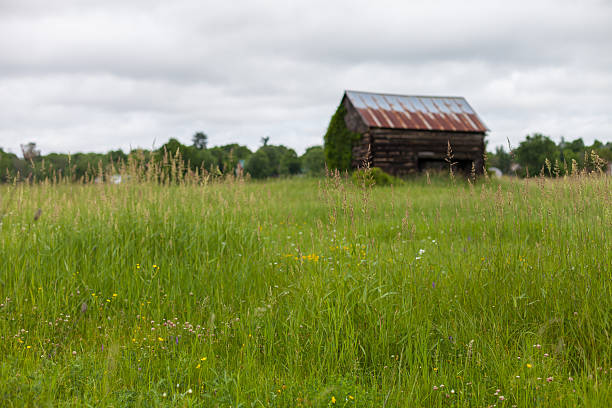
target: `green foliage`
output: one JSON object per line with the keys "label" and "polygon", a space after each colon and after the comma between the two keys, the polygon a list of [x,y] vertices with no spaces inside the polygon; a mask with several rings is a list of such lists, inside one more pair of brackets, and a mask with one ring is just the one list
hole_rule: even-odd
{"label": "green foliage", "polygon": [[487,164],[491,167],[495,167],[499,169],[504,174],[510,174],[511,172],[512,158],[511,154],[505,151],[503,147],[499,146],[495,149],[495,153],[488,154],[488,162]]}
{"label": "green foliage", "polygon": [[352,174],[352,179],[354,183],[358,186],[363,186],[370,187],[375,185],[378,186],[387,186],[392,184],[396,185],[400,183],[399,179],[396,178],[383,171],[383,170],[377,167],[370,168],[365,168],[359,169]]}
{"label": "green foliage", "polygon": [[245,166],[245,170],[252,178],[257,179],[261,179],[271,177],[273,173],[272,166],[269,155],[262,149],[258,149],[253,155],[251,155]]}
{"label": "green foliage", "polygon": [[303,172],[311,176],[321,176],[325,174],[325,155],[324,150],[322,146],[312,146],[314,147],[309,147],[301,157],[300,159],[302,163]]}
{"label": "green foliage", "polygon": [[350,170],[352,161],[352,148],[358,143],[361,138],[360,134],[355,132],[351,132],[347,127],[344,119],[347,112],[345,106],[341,103],[332,117],[325,135],[324,140],[325,159],[329,169],[333,170],[337,169],[341,171]]}
{"label": "green foliage", "polygon": [[11,153],[4,152],[4,150],[0,147],[0,182],[5,181],[9,181],[16,176],[16,170],[14,164],[18,159],[16,155]]}
{"label": "green foliage", "polygon": [[535,175],[539,174],[544,166],[547,159],[551,162],[559,159],[559,151],[555,143],[548,137],[538,133],[531,135],[527,135],[526,140],[520,143],[518,147],[515,150],[517,161],[521,166],[521,171],[523,175],[527,175],[527,171],[531,175]]}
{"label": "green foliage", "polygon": [[233,171],[235,169],[239,162],[245,163],[253,153],[251,151],[248,147],[234,143],[221,146],[217,146],[208,150],[215,158],[217,167],[224,173]]}
{"label": "green foliage", "polygon": [[259,179],[273,177],[293,175],[297,174],[301,172],[301,163],[295,151],[284,146],[280,145],[270,145],[266,144],[261,147],[250,157],[245,166],[245,171],[250,174],[252,178]]}
{"label": "green foliage", "polygon": [[514,159],[519,166],[518,175],[524,177],[528,171],[530,176],[540,175],[543,168],[545,176],[551,176],[568,175],[577,170],[593,172],[607,169],[608,163],[612,161],[612,143],[603,144],[596,139],[591,146],[586,146],[581,138],[569,142],[562,138],[559,144],[555,144],[550,138],[538,133],[528,136],[513,152],[514,156],[506,151],[501,147],[497,147],[495,153],[488,153],[488,165],[497,167],[505,174],[512,174],[511,167]]}

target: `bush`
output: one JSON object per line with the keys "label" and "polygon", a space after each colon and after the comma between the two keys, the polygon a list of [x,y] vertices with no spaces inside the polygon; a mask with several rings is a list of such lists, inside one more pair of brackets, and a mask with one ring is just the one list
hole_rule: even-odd
{"label": "bush", "polygon": [[385,186],[393,184],[398,184],[399,180],[396,178],[386,173],[382,169],[375,167],[371,168],[356,170],[352,175],[352,179],[354,183],[359,186]]}
{"label": "bush", "polygon": [[321,176],[325,174],[325,155],[322,146],[314,146],[307,149],[305,153],[301,156],[301,160],[303,167],[303,172],[311,176]]}

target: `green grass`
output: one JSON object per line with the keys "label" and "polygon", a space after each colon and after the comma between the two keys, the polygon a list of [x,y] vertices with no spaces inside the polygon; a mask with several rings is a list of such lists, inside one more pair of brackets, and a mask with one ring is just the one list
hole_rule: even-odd
{"label": "green grass", "polygon": [[415,179],[396,187],[359,188],[339,178],[217,183],[164,186],[146,182],[115,185],[41,184],[0,185],[0,406],[129,406],[276,407],[519,406],[612,406],[612,183],[610,178],[578,176],[565,179],[483,181],[474,186],[457,181]]}

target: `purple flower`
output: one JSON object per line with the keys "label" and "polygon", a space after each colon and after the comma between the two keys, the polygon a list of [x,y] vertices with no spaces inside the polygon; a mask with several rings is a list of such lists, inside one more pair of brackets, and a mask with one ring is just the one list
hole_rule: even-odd
{"label": "purple flower", "polygon": [[178,346],[179,341],[179,337],[177,337],[179,336],[175,337],[175,342]]}
{"label": "purple flower", "polygon": [[101,351],[104,351],[104,347],[105,346],[101,345]]}
{"label": "purple flower", "polygon": [[432,288],[436,289],[435,288],[435,282],[432,282]]}

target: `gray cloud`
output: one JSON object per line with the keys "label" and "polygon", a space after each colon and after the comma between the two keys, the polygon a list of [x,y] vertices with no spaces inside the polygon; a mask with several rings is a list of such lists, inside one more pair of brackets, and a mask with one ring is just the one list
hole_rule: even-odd
{"label": "gray cloud", "polygon": [[507,137],[515,144],[529,132],[539,131],[558,137],[612,140],[612,119],[608,109],[612,104],[612,27],[612,3],[605,1],[429,2],[371,1],[320,2],[238,1],[229,2],[163,1],[3,1],[0,5],[0,146],[16,152],[20,143],[36,141],[44,151],[102,151],[163,143],[171,136],[187,142],[196,130],[208,132],[212,144],[239,142],[256,148],[262,135],[270,135],[273,143],[284,143],[301,151],[309,145],[321,143],[326,126],[345,89],[422,94],[466,96],[490,128],[490,145],[504,144]]}

